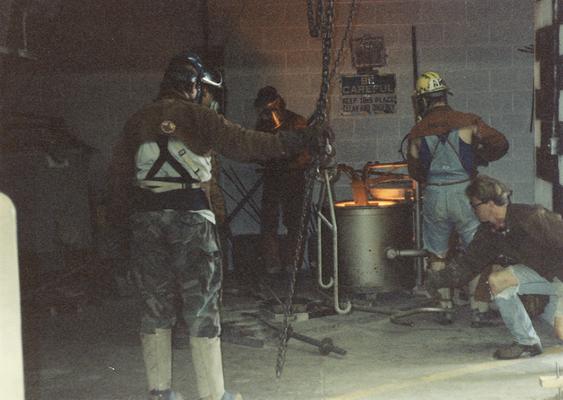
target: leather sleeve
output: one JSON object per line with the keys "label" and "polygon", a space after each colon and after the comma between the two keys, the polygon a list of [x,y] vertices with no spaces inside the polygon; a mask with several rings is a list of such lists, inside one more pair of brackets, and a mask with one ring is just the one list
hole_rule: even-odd
{"label": "leather sleeve", "polygon": [[481,119],[477,119],[477,137],[475,153],[478,158],[487,162],[498,160],[506,154],[509,148],[509,144],[505,136],[500,132],[486,124]]}
{"label": "leather sleeve", "polygon": [[189,149],[202,156],[212,150],[230,159],[242,162],[249,162],[253,160],[265,160],[286,157],[288,150],[276,135],[244,128],[237,124],[229,121],[214,111],[196,104],[182,102],[177,102],[167,108],[165,118],[174,121],[179,126],[173,134],[188,145]]}

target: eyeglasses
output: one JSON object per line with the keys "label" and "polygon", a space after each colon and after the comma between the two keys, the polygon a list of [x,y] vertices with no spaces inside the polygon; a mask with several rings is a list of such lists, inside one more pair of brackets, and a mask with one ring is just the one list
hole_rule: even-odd
{"label": "eyeglasses", "polygon": [[480,206],[486,203],[485,201],[481,201],[477,203],[471,203],[470,201],[470,204],[473,210],[475,210]]}

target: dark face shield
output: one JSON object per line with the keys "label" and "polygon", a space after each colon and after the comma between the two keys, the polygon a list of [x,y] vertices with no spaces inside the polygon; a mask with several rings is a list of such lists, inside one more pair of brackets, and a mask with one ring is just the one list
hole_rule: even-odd
{"label": "dark face shield", "polygon": [[201,80],[202,84],[208,85],[208,86],[220,89],[221,88],[223,87],[223,81],[222,76],[220,72],[215,70],[203,70]]}

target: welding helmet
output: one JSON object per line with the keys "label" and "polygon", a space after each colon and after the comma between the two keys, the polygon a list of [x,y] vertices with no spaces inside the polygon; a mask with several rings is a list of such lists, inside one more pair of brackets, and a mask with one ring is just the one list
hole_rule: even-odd
{"label": "welding helmet", "polygon": [[264,130],[274,130],[279,128],[283,123],[286,111],[286,105],[284,99],[279,94],[275,88],[271,86],[265,86],[258,91],[256,99],[254,101],[254,106],[258,114],[258,128]]}
{"label": "welding helmet", "polygon": [[[181,97],[201,103],[203,95],[202,85],[206,85],[212,89],[221,89],[223,86],[223,81],[220,73],[209,69],[205,67],[201,59],[197,54],[190,52],[184,52],[174,56],[170,61],[163,77],[160,88],[160,96],[168,94],[180,95]],[[190,96],[192,88],[195,88],[195,99]]]}

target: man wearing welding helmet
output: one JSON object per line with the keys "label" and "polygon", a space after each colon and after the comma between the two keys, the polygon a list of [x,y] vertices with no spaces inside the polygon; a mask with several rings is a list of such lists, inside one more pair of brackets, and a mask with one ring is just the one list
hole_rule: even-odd
{"label": "man wearing welding helmet", "polygon": [[[282,271],[282,267],[290,264],[294,255],[296,240],[299,230],[299,219],[302,208],[303,196],[305,182],[304,169],[310,161],[306,152],[295,157],[287,159],[270,160],[264,164],[263,179],[263,190],[261,208],[261,237],[262,259],[268,273],[277,273]],[[307,127],[307,122],[305,118],[287,109],[284,100],[275,88],[267,85],[258,91],[254,106],[258,116],[255,129],[270,132],[275,135],[281,130],[299,131]],[[283,247],[283,256],[280,252],[280,246],[278,232],[280,210],[283,223],[287,229],[287,245]],[[299,259],[298,266],[302,263]]]}
{"label": "man wearing welding helmet", "polygon": [[130,117],[114,150],[110,169],[111,205],[110,210],[113,223],[126,226],[131,232],[131,255],[135,279],[143,302],[140,332],[150,400],[178,400],[182,398],[172,387],[171,329],[176,319],[176,299],[179,285],[183,304],[183,315],[189,329],[191,353],[197,383],[193,397],[204,400],[241,400],[241,395],[225,392],[220,341],[219,295],[221,286],[221,257],[215,225],[216,218],[209,201],[208,188],[211,177],[211,151],[242,162],[259,159],[286,158],[306,150],[318,152],[319,137],[324,135],[322,129],[310,128],[300,133],[279,131],[277,135],[245,129],[228,121],[214,110],[214,91],[222,87],[221,77],[208,69],[196,54],[184,52],[172,58],[164,74],[157,99]]}
{"label": "man wearing welding helmet", "polygon": [[[423,221],[422,225],[424,248],[433,255],[429,261],[431,270],[438,270],[444,267],[452,233],[457,234],[464,249],[470,243],[479,225],[479,221],[474,214],[464,191],[470,181],[477,173],[477,167],[499,159],[505,155],[509,147],[508,142],[503,134],[489,126],[477,115],[453,110],[448,104],[449,87],[437,72],[426,72],[417,79],[415,95],[417,117],[421,119],[412,129],[408,136],[408,167],[410,175],[420,183],[423,189]],[[474,291],[478,280],[474,279],[469,285],[470,299],[473,316],[472,327],[486,324],[488,304],[475,301],[471,295]],[[441,289],[442,307],[451,310],[452,306],[450,289]],[[443,321],[451,323],[451,313],[447,312]]]}

